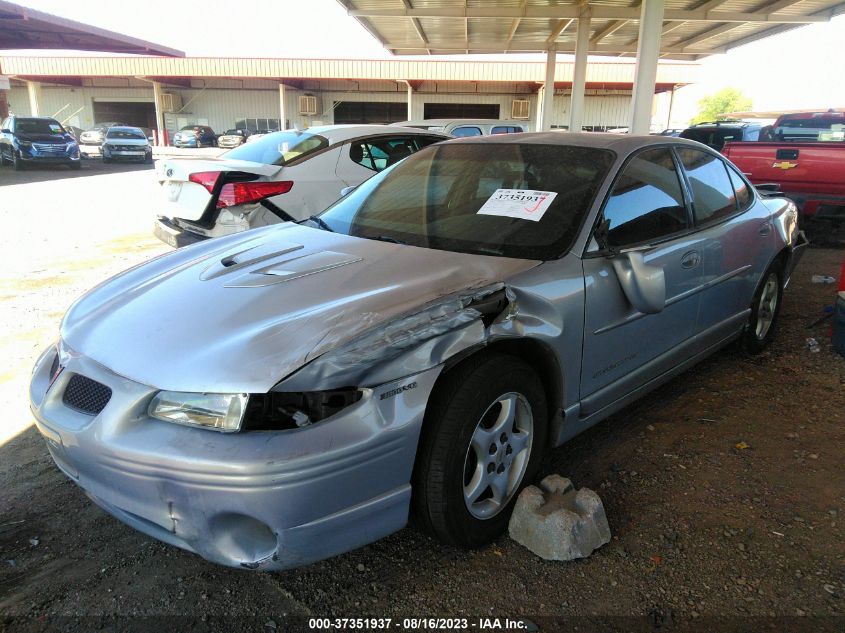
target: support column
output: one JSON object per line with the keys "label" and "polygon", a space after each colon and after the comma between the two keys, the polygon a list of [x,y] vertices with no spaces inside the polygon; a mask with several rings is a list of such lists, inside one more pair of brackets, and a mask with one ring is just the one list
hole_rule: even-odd
{"label": "support column", "polygon": [[590,25],[591,21],[589,15],[578,18],[572,92],[569,111],[569,132],[581,132],[583,123],[585,85],[590,39]]}
{"label": "support column", "polygon": [[39,82],[31,81],[26,81],[30,105],[30,116],[36,117],[40,116],[41,104],[41,89]]}
{"label": "support column", "polygon": [[631,134],[649,134],[650,126],[658,63],[665,4],[665,0],[644,0],[642,4],[636,65],[629,130]]}
{"label": "support column", "polygon": [[413,95],[414,91],[412,86],[410,82],[406,82],[407,86],[407,120],[409,121],[413,120]]}
{"label": "support column", "polygon": [[0,68],[0,120],[4,119],[9,116],[8,98],[7,93],[11,86],[9,77],[3,76],[2,73],[2,68]]}
{"label": "support column", "polygon": [[154,103],[157,129],[156,142],[158,146],[166,146],[166,133],[162,91],[160,82],[152,81],[154,96]]}
{"label": "support column", "polygon": [[545,80],[541,104],[541,114],[539,121],[538,131],[547,131],[551,129],[551,122],[553,107],[554,87],[554,83],[556,64],[556,50],[550,47],[547,53]]}
{"label": "support column", "polygon": [[279,111],[280,115],[279,124],[280,125],[279,129],[282,130],[288,129],[286,111],[286,85],[280,82],[279,87]]}

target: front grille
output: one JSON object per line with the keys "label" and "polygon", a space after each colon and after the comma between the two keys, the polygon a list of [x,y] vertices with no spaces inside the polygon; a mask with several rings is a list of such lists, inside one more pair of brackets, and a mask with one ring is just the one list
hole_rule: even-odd
{"label": "front grille", "polygon": [[40,153],[47,154],[59,154],[63,155],[65,152],[65,145],[53,144],[41,144],[33,143],[33,147]]}
{"label": "front grille", "polygon": [[74,374],[68,382],[63,395],[63,403],[69,407],[81,412],[92,415],[98,415],[105,407],[111,398],[112,390],[105,385],[79,374]]}
{"label": "front grille", "polygon": [[117,151],[144,151],[144,147],[136,145],[110,145],[110,149]]}

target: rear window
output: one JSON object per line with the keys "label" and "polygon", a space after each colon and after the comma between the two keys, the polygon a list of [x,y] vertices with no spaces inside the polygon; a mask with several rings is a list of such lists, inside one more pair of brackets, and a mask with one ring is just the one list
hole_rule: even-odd
{"label": "rear window", "polygon": [[39,134],[62,135],[66,132],[64,129],[57,121],[48,119],[17,119],[15,125],[15,132],[26,134]]}
{"label": "rear window", "polygon": [[845,141],[845,116],[833,117],[826,117],[814,117],[810,119],[783,119],[773,131],[776,140],[793,141]]}
{"label": "rear window", "polygon": [[128,129],[112,128],[108,130],[106,137],[110,139],[127,139],[146,140],[146,137],[142,131],[137,129],[136,130]]}
{"label": "rear window", "polygon": [[329,142],[325,137],[305,131],[286,131],[267,134],[251,143],[242,145],[223,154],[227,158],[276,165],[284,165],[303,158],[328,146]]}

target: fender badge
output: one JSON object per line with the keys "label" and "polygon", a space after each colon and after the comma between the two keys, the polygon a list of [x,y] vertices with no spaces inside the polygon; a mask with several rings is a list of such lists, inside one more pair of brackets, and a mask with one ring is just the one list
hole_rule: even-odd
{"label": "fender badge", "polygon": [[780,169],[785,170],[791,169],[796,167],[799,165],[796,163],[792,163],[788,161],[783,161],[781,162],[773,162],[772,167]]}
{"label": "fender badge", "polygon": [[408,384],[385,392],[380,395],[380,400],[384,400],[395,396],[403,392],[413,389],[417,387],[417,383],[415,381]]}

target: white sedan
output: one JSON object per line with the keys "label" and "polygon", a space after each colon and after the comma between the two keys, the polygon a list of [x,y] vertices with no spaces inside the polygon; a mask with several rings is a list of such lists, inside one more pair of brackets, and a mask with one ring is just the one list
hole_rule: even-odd
{"label": "white sedan", "polygon": [[167,243],[177,247],[201,240],[286,221],[300,221],[321,212],[341,197],[344,189],[357,186],[375,174],[428,145],[451,138],[444,134],[418,129],[376,125],[334,125],[272,133],[228,151],[218,158],[200,160],[169,158],[156,161],[156,172],[164,193],[164,203],[154,227],[154,234]]}

